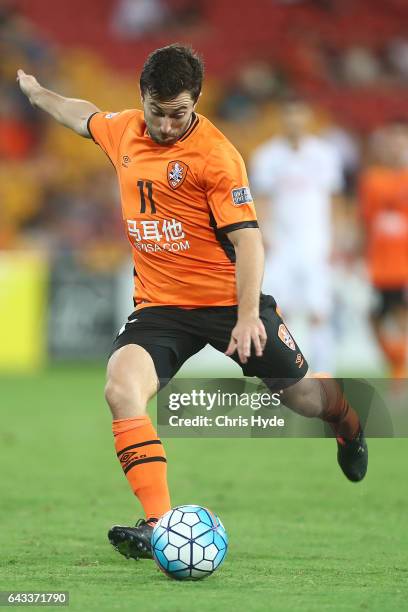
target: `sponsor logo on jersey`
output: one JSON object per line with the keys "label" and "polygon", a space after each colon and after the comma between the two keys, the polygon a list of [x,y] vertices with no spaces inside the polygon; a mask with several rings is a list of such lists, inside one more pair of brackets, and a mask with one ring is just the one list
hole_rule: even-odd
{"label": "sponsor logo on jersey", "polygon": [[105,115],[106,120],[107,119],[110,119],[114,117],[120,113],[116,112],[112,112],[114,113],[109,113]]}
{"label": "sponsor logo on jersey", "polygon": [[184,162],[176,160],[177,161],[169,161],[167,168],[167,178],[169,186],[174,190],[181,186],[185,179],[188,171],[188,166]]}
{"label": "sponsor logo on jersey", "polygon": [[241,187],[232,190],[232,198],[234,206],[240,206],[253,201],[249,187]]}
{"label": "sponsor logo on jersey", "polygon": [[296,350],[296,346],[294,341],[291,335],[284,324],[280,324],[278,331],[278,335],[282,342],[292,350]]}
{"label": "sponsor logo on jersey", "polygon": [[137,220],[131,219],[127,220],[128,232],[128,236],[133,247],[142,252],[146,253],[171,252],[173,253],[180,252],[190,249],[190,245],[185,233],[181,222],[173,218],[173,219],[165,219],[159,220],[155,219],[141,220]]}

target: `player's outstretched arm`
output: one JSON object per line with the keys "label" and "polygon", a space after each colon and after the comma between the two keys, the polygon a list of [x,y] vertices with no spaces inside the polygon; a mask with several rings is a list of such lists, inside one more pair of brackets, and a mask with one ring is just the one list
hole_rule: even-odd
{"label": "player's outstretched arm", "polygon": [[87,122],[90,115],[101,110],[92,103],[84,100],[64,97],[41,86],[33,75],[28,75],[20,68],[17,72],[17,80],[22,91],[26,95],[33,106],[40,108],[49,114],[61,124],[71,129],[80,135],[87,138],[91,138],[87,128]]}

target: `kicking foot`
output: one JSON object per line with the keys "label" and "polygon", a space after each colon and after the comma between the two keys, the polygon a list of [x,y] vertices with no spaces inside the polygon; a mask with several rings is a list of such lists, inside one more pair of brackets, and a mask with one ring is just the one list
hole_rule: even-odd
{"label": "kicking foot", "polygon": [[368,449],[363,430],[360,430],[357,436],[351,440],[346,440],[340,437],[336,438],[338,448],[337,459],[340,467],[347,478],[353,482],[358,482],[362,480],[367,472],[368,462]]}
{"label": "kicking foot", "polygon": [[108,538],[115,549],[127,558],[140,559],[152,559],[151,539],[153,528],[158,519],[150,519],[146,521],[143,519],[139,519],[134,527],[127,527],[116,525],[111,528],[108,533]]}

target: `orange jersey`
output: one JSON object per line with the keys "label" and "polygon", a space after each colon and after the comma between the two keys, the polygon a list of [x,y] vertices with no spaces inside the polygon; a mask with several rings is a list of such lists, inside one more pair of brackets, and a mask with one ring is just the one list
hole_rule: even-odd
{"label": "orange jersey", "polygon": [[148,134],[142,110],[127,110],[119,113],[96,113],[88,120],[88,129],[96,143],[100,145],[115,166],[120,186],[123,218],[127,235],[133,250],[135,290],[134,301],[137,308],[159,305],[172,305],[181,307],[226,306],[237,304],[235,273],[235,254],[233,246],[226,236],[227,232],[246,227],[258,227],[255,210],[248,185],[247,173],[240,154],[215,126],[203,116],[194,113],[190,129],[172,146],[163,146],[154,142]]}
{"label": "orange jersey", "polygon": [[372,283],[380,288],[387,289],[401,287],[408,283],[408,169],[399,170],[385,167],[378,167],[367,170],[362,176],[360,182],[360,200],[362,216],[366,227],[367,245],[367,261]]}

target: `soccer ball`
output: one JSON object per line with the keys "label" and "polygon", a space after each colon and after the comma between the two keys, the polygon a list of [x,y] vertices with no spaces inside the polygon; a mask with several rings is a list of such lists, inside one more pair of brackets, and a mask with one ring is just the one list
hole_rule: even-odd
{"label": "soccer ball", "polygon": [[203,507],[195,505],[184,505],[173,508],[161,517],[154,528],[151,539],[153,556],[160,569],[171,578],[197,580],[211,575],[222,563],[226,555],[228,544],[228,538],[224,527],[218,517],[209,510]]}

